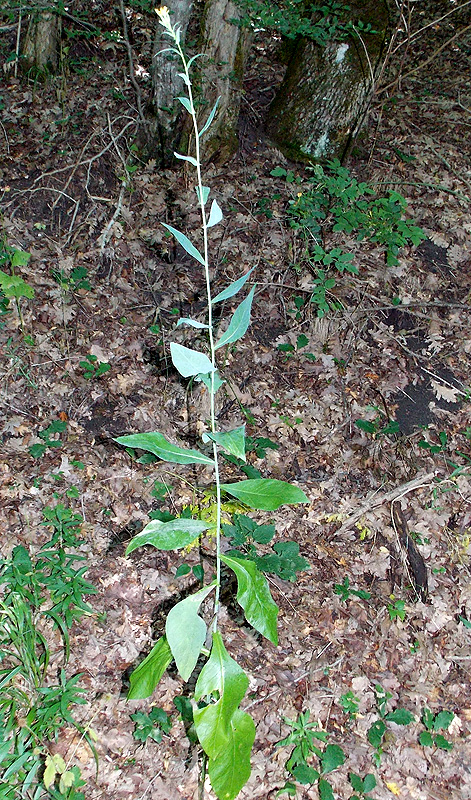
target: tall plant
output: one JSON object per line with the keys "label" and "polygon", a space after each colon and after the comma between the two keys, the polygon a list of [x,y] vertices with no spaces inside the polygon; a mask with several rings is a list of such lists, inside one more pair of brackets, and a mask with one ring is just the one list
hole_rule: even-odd
{"label": "tall plant", "polygon": [[[219,627],[221,568],[223,563],[234,572],[238,582],[237,599],[248,623],[273,643],[277,644],[277,607],[271,596],[266,578],[253,561],[223,554],[221,538],[221,503],[224,495],[229,495],[253,509],[273,511],[282,505],[309,502],[302,489],[282,481],[270,479],[250,479],[232,483],[222,483],[220,475],[220,451],[246,461],[245,424],[228,431],[218,430],[215,411],[216,393],[223,383],[217,367],[217,351],[243,337],[249,326],[255,285],[234,311],[224,332],[218,335],[214,323],[214,307],[236,295],[245,285],[253,270],[246,272],[213,298],[209,267],[208,229],[221,222],[223,215],[217,201],[213,199],[208,211],[210,188],[203,184],[200,151],[201,138],[211,125],[217,110],[217,101],[202,128],[198,128],[189,71],[197,56],[187,59],[181,46],[180,27],[172,25],[167,7],[161,7],[157,12],[161,25],[173,43],[167,50],[178,56],[183,66],[182,78],[187,93],[178,99],[192,119],[195,145],[194,156],[175,153],[177,158],[189,163],[196,171],[196,196],[201,212],[203,247],[201,253],[185,234],[169,225],[163,224],[180,244],[203,268],[207,295],[207,321],[184,318],[176,323],[207,332],[207,351],[203,352],[172,342],[169,346],[173,363],[180,375],[201,380],[210,394],[210,426],[202,438],[209,452],[178,447],[158,432],[128,435],[116,438],[118,444],[147,451],[167,462],[204,465],[213,471],[217,511],[215,531],[216,566],[215,577],[198,591],[177,603],[167,615],[165,632],[147,657],[132,674],[129,699],[149,697],[173,659],[183,680],[188,682],[202,653],[208,658],[197,678],[194,695],[194,724],[199,741],[208,759],[208,772],[212,787],[217,796],[226,800],[234,799],[250,777],[250,754],[255,735],[255,726],[251,717],[239,707],[248,686],[247,675],[226,650]],[[214,525],[204,520],[178,517],[170,521],[153,520],[129,544],[126,554],[145,544],[164,550],[184,549]],[[213,612],[209,628],[199,613],[202,602],[213,596]]]}

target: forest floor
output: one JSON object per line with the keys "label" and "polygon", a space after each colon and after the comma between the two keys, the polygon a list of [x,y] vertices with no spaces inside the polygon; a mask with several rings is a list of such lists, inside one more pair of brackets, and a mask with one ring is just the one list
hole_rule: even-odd
{"label": "forest floor", "polygon": [[[309,186],[309,172],[287,162],[263,139],[261,121],[269,94],[259,82],[263,43],[257,44],[247,78],[239,152],[226,166],[209,165],[204,178],[224,212],[224,224],[211,230],[215,291],[252,268],[256,288],[251,328],[226,359],[217,415],[222,428],[247,421],[247,434],[274,442],[262,459],[253,451],[248,459],[265,476],[294,482],[307,494],[310,504],[257,515],[257,522],[275,522],[277,541],[295,540],[309,565],[292,583],[273,576],[269,584],[280,611],[278,648],[241,624],[230,598],[221,620],[227,647],[251,679],[245,706],[257,725],[251,777],[240,798],[272,798],[290,776],[284,768],[290,749],[275,745],[290,732],[285,722],[305,710],[345,753],[346,762],[328,777],[339,799],[353,795],[347,773],[376,775],[373,797],[430,800],[471,797],[471,712],[469,666],[471,631],[471,402],[471,246],[471,55],[469,33],[397,86],[393,100],[373,107],[366,136],[348,167],[382,194],[398,190],[408,201],[407,214],[428,236],[418,248],[402,248],[397,265],[386,266],[383,247],[348,234],[326,233],[327,243],[352,253],[360,274],[338,274],[331,296],[335,307],[320,320],[310,299],[313,285],[300,232],[289,227],[287,204]],[[73,709],[74,718],[95,733],[99,772],[87,742],[71,727],[51,747],[81,767],[86,800],[137,798],[168,800],[197,798],[199,761],[172,702],[184,687],[175,672],[166,675],[149,701],[126,701],[127,677],[161,633],[161,616],[195,579],[174,576],[182,556],[145,547],[125,557],[126,543],[147,522],[150,510],[197,505],[210,478],[204,471],[161,463],[139,464],[112,440],[120,434],[156,430],[183,446],[197,442],[208,414],[204,395],[179,377],[168,361],[167,344],[174,334],[176,315],[196,317],[204,312],[204,283],[198,267],[166,237],[160,222],[169,221],[191,234],[199,225],[191,178],[180,167],[166,171],[137,161],[115,219],[130,134],[135,128],[131,88],[122,85],[124,50],[97,51],[92,64],[87,50],[76,68],[41,85],[5,74],[3,99],[1,194],[3,235],[9,245],[31,253],[31,262],[16,270],[34,289],[34,298],[20,300],[22,324],[14,306],[1,320],[1,552],[6,559],[18,544],[35,551],[49,538],[43,508],[62,503],[83,517],[81,553],[89,567],[86,576],[98,592],[87,599],[94,610],[71,628],[68,674],[81,673],[86,703]],[[161,742],[135,740],[130,715],[155,705],[172,715],[173,725]],[[407,709],[415,718],[408,726],[389,721],[379,757],[367,734],[379,716],[377,685],[391,695],[386,710]],[[444,734],[454,749],[419,744],[425,708],[456,715]],[[91,354],[111,368],[100,377],[86,379],[81,363]],[[296,185],[269,174],[279,165],[301,177]],[[298,797],[318,798],[318,787],[298,785]],[[351,691],[358,701],[349,715],[340,700]],[[66,424],[50,431],[51,447],[40,433],[57,422]],[[53,657],[50,674],[61,667],[60,652]],[[199,563],[197,551],[184,556],[189,565]],[[228,463],[224,478],[240,474]],[[395,419],[400,431],[383,431]]]}

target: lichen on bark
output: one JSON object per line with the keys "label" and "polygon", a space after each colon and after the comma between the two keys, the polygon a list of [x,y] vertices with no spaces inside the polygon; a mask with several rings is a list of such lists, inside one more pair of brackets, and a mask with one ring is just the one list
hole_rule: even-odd
{"label": "lichen on bark", "polygon": [[281,86],[270,108],[267,124],[267,132],[274,144],[288,157],[296,161],[307,162],[336,157],[343,158],[362,124],[374,81],[374,72],[379,66],[385,41],[388,22],[388,13],[385,0],[368,0],[364,2],[350,2],[350,19],[360,19],[365,23],[370,22],[373,32],[350,36],[344,41],[333,41],[323,47],[312,41],[300,39],[292,54]]}

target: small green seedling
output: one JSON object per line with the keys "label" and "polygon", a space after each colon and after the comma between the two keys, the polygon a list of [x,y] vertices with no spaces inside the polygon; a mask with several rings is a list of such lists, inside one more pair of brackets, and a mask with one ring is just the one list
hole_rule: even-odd
{"label": "small green seedling", "polygon": [[164,734],[168,734],[172,726],[172,721],[163,709],[158,707],[153,707],[149,713],[139,712],[130,715],[135,724],[135,728],[133,732],[133,737],[137,740],[144,743],[150,738],[157,743],[160,743]]}
{"label": "small green seedling", "polygon": [[[331,784],[326,780],[325,776],[339,767],[345,762],[345,755],[341,747],[334,744],[327,744],[323,750],[317,744],[326,742],[329,734],[325,731],[319,730],[317,724],[309,721],[310,712],[306,711],[299,714],[297,720],[284,719],[285,723],[290,726],[291,731],[286,738],[277,743],[277,747],[293,745],[293,750],[286,764],[286,768],[296,780],[303,785],[312,784],[317,784],[319,795],[322,800],[335,800]],[[276,794],[286,793],[293,795],[293,782],[289,782]],[[310,764],[314,755],[319,760],[318,770]]]}
{"label": "small green seedling", "polygon": [[370,800],[367,796],[377,785],[375,776],[369,772],[363,779],[355,773],[349,771],[349,781],[356,794],[351,796],[350,800],[361,800],[361,798],[365,798],[365,800]]}
{"label": "small green seedling", "polygon": [[[315,165],[308,186],[291,198],[288,205],[288,213],[291,227],[304,239],[305,247],[300,263],[293,265],[297,272],[306,269],[313,274],[312,293],[309,301],[317,307],[317,316],[322,317],[330,310],[339,307],[339,302],[332,293],[339,274],[349,273],[355,276],[359,273],[351,253],[345,253],[338,246],[328,250],[323,246],[326,233],[345,232],[356,235],[357,241],[367,240],[383,245],[387,264],[392,266],[397,264],[400,249],[409,244],[418,245],[426,236],[425,232],[404,218],[407,202],[398,192],[390,192],[389,197],[377,197],[374,189],[365,182],[358,182],[336,158],[323,166]],[[275,177],[285,177],[290,184],[303,182],[282,168],[278,167],[270,173]]]}
{"label": "small green seedling", "polygon": [[99,362],[97,356],[90,354],[86,354],[86,360],[79,362],[79,366],[85,371],[83,376],[86,380],[97,379],[99,378],[111,369],[111,365],[104,362]]}
{"label": "small green seedling", "polygon": [[[290,343],[282,343],[277,346],[277,350],[283,354],[283,361],[286,362],[309,344],[309,339],[304,334],[300,334],[297,338],[296,347]],[[312,353],[299,353],[304,357],[310,361],[316,361],[316,356]]]}
{"label": "small green seedling", "polygon": [[373,440],[383,436],[387,436],[392,438],[399,433],[399,425],[397,421],[388,419],[380,408],[376,406],[369,406],[366,410],[375,412],[376,416],[373,420],[359,419],[355,420],[355,424],[359,429],[372,436]]}
{"label": "small green seedling", "polygon": [[260,555],[256,544],[266,545],[271,542],[275,534],[275,524],[267,524],[259,525],[252,519],[244,515],[234,514],[233,519],[233,525],[223,524],[223,532],[228,538],[229,545],[236,549],[228,551],[228,555],[249,559],[254,562],[259,570],[264,573],[275,574],[282,579],[292,582],[296,581],[298,572],[309,569],[309,562],[299,555],[299,543],[292,541],[277,542],[273,547],[270,552]]}
{"label": "small green seedling", "polygon": [[391,602],[387,605],[389,617],[391,621],[398,619],[404,621],[406,616],[405,601],[399,599],[395,599],[392,595]]}
{"label": "small green seedling", "polygon": [[424,439],[422,439],[418,442],[418,446],[422,449],[428,450],[430,454],[435,454],[444,452],[447,447],[448,441],[448,437],[446,432],[442,431],[438,433],[438,437],[439,443],[435,444],[431,443]]}
{"label": "small green seedling", "polygon": [[13,297],[15,300],[18,314],[22,329],[23,331],[23,320],[20,305],[20,298],[25,297],[30,299],[34,297],[34,288],[15,273],[15,268],[20,267],[27,266],[31,257],[31,254],[14,247],[7,245],[3,238],[0,242],[0,266],[6,265],[10,267],[10,274],[0,270],[0,304],[3,314],[7,313],[9,301]]}
{"label": "small green seedling", "polygon": [[448,729],[455,716],[451,711],[441,711],[435,714],[427,708],[424,709],[421,720],[424,725],[426,730],[421,733],[419,737],[419,743],[424,746],[429,747],[435,747],[439,749],[450,751],[453,749],[453,743],[446,739],[439,731]]}
{"label": "small green seedling", "polygon": [[45,761],[45,768],[43,776],[43,781],[45,789],[49,792],[51,796],[60,796],[72,800],[84,800],[84,795],[80,792],[75,792],[77,788],[85,785],[85,781],[82,780],[80,770],[78,766],[74,766],[69,769],[61,755],[57,753],[53,755],[47,755]]}
{"label": "small green seedling", "polygon": [[358,715],[358,710],[360,701],[358,697],[354,694],[352,690],[349,691],[341,695],[339,699],[339,704],[343,710],[348,716],[350,720],[355,720]]}
{"label": "small green seedling", "polygon": [[89,291],[93,288],[88,280],[88,270],[84,267],[76,267],[71,270],[69,275],[62,269],[52,271],[52,277],[64,291],[75,292],[79,290]]}
{"label": "small green seedling", "polygon": [[59,448],[63,443],[60,438],[50,438],[56,434],[59,434],[66,430],[67,424],[66,422],[59,420],[54,420],[47,428],[38,433],[38,437],[42,439],[44,443],[38,443],[33,445],[28,448],[29,453],[35,458],[41,458],[48,448]]}
{"label": "small green seedling", "polygon": [[356,598],[367,600],[371,598],[371,593],[367,592],[367,591],[350,587],[350,582],[348,576],[345,576],[343,582],[340,584],[334,584],[334,593],[339,596],[342,601],[346,603],[351,597],[358,597]]}
{"label": "small green seedling", "polygon": [[375,749],[373,760],[376,766],[379,766],[383,749],[383,744],[387,730],[387,722],[392,722],[399,725],[404,726],[409,724],[415,720],[414,715],[405,709],[398,708],[390,712],[386,711],[389,700],[392,698],[392,694],[383,688],[380,684],[375,684],[375,698],[379,719],[374,722],[370,727],[367,733],[368,740]]}
{"label": "small green seedling", "polygon": [[[59,661],[60,656],[65,666],[68,660],[70,647],[68,630],[85,613],[93,613],[83,596],[95,593],[96,589],[84,580],[85,567],[75,569],[74,562],[85,560],[75,552],[82,541],[79,537],[82,518],[63,506],[45,507],[43,525],[53,529],[50,539],[33,555],[22,545],[16,546],[9,558],[0,562],[0,649],[2,656],[0,710],[0,749],[2,798],[13,800],[17,797],[41,798],[46,787],[51,797],[84,800],[83,794],[76,791],[82,784],[79,767],[68,768],[60,756],[49,754],[50,743],[57,739],[63,727],[72,725],[79,730],[96,755],[90,733],[81,729],[74,721],[71,710],[74,705],[83,704],[85,690],[79,687],[80,674],[69,677]],[[53,638],[53,651],[49,639],[51,624],[59,635]],[[56,667],[51,671],[51,657]],[[62,649],[57,645],[62,639]]]}

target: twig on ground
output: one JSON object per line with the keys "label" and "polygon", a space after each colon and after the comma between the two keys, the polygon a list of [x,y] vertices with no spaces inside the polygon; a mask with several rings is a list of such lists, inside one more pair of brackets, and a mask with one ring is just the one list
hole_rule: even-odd
{"label": "twig on ground", "polygon": [[351,529],[357,524],[366,513],[384,504],[399,500],[407,494],[420,488],[425,488],[431,486],[433,480],[436,476],[436,472],[430,472],[425,475],[417,477],[412,480],[393,489],[388,492],[380,494],[373,493],[367,501],[356,511],[348,517],[335,534],[339,535]]}

